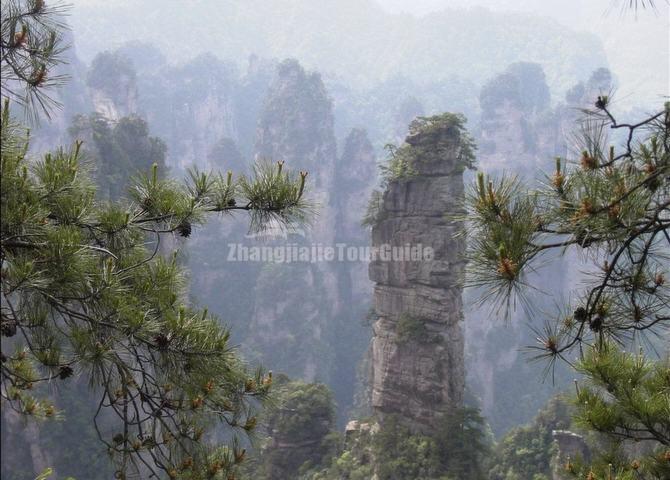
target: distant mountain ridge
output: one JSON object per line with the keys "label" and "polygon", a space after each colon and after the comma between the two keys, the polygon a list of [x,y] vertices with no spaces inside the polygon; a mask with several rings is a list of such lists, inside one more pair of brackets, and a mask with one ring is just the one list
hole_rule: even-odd
{"label": "distant mountain ridge", "polygon": [[[537,62],[543,66],[551,91],[561,94],[584,72],[608,66],[603,44],[594,35],[572,31],[550,19],[535,16],[492,12],[482,8],[446,10],[419,18],[386,12],[372,0],[272,0],[181,1],[105,2],[91,0],[75,5],[71,19],[80,55],[88,61],[99,51],[117,47],[128,40],[151,42],[161,49],[170,62],[180,63],[208,50],[220,57],[245,62],[252,53],[267,58],[296,57],[304,66],[358,87],[367,87],[400,75],[419,83],[459,77],[481,84],[511,63],[519,61]],[[157,32],[172,32],[168,36]]]}

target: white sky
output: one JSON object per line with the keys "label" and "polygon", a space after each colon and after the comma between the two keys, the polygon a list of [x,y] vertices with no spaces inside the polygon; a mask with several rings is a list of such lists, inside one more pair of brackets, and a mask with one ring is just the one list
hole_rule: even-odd
{"label": "white sky", "polygon": [[415,15],[424,15],[446,8],[461,8],[484,7],[491,10],[502,11],[532,13],[550,17],[561,23],[574,29],[587,31],[596,34],[603,42],[611,69],[618,75],[620,86],[616,96],[622,104],[640,99],[640,92],[647,92],[647,100],[670,96],[670,7],[667,0],[655,0],[656,9],[640,9],[637,13],[623,8],[630,0],[375,0],[387,11],[397,13],[405,12]]}

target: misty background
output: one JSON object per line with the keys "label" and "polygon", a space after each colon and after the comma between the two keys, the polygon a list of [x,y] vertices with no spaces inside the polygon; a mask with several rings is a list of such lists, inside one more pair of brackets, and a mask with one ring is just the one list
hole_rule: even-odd
{"label": "misty background", "polygon": [[[61,67],[72,79],[57,93],[64,106],[51,122],[35,130],[32,148],[40,152],[83,137],[89,158],[103,158],[104,148],[95,135],[113,137],[116,151],[125,152],[122,135],[114,137],[113,127],[126,118],[140,118],[132,145],[149,145],[151,136],[164,141],[164,163],[169,176],[181,177],[188,167],[246,173],[256,158],[282,159],[294,169],[310,170],[309,193],[321,209],[311,229],[303,234],[267,240],[250,239],[245,218],[222,218],[194,231],[188,242],[175,241],[189,270],[190,301],[208,307],[232,328],[232,336],[246,359],[297,379],[324,383],[334,392],[338,430],[350,420],[368,414],[371,323],[372,286],[365,263],[290,265],[226,262],[227,244],[336,243],[369,246],[371,230],[361,224],[371,192],[379,186],[379,165],[387,159],[386,144],[401,144],[414,117],[449,111],[463,113],[478,146],[477,166],[488,172],[506,171],[532,178],[553,167],[553,157],[571,152],[568,135],[583,108],[591,107],[597,95],[613,94],[612,111],[632,119],[659,108],[670,94],[670,6],[658,1],[656,9],[622,13],[622,3],[608,0],[151,0],[75,0],[69,14],[70,36],[69,65]],[[513,427],[530,422],[550,397],[572,385],[570,371],[559,366],[553,384],[520,350],[536,339],[528,325],[540,326],[542,320],[517,311],[508,323],[471,303],[477,292],[465,292],[464,325],[465,361],[453,374],[466,377],[466,401],[481,408],[492,437],[500,438]],[[77,450],[57,458],[58,446],[70,433],[46,425],[43,432],[25,431],[9,422],[22,439],[10,469],[30,462],[27,445],[40,445],[65,474]],[[571,291],[580,281],[577,258],[568,257],[533,279],[545,291]],[[537,293],[538,310],[553,308],[553,300]],[[85,418],[87,403],[79,398],[69,406]],[[71,472],[78,478],[93,478],[97,463],[85,472]],[[109,122],[109,130],[96,130],[100,118]]]}
{"label": "misty background", "polygon": [[[473,34],[480,33],[494,38],[495,30],[485,24],[490,11],[520,20],[505,27],[517,31],[547,28],[570,32],[568,44],[549,45],[544,59],[537,54],[539,46],[525,45],[525,52],[475,51],[476,55],[497,56],[515,54],[525,60],[541,60],[547,64],[567,50],[571,42],[590,48],[584,33],[597,37],[602,48],[602,64],[610,67],[619,80],[618,101],[629,106],[637,101],[652,102],[668,92],[670,68],[669,59],[670,8],[666,2],[655,2],[655,10],[646,10],[635,13],[628,10],[624,0],[415,0],[391,0],[255,1],[241,2],[175,1],[153,2],[78,0],[74,4],[71,21],[75,36],[86,40],[77,45],[81,59],[89,62],[98,51],[115,47],[129,41],[152,41],[160,48],[179,45],[185,47],[171,50],[170,61],[178,61],[209,51],[221,56],[244,60],[251,53],[281,57],[297,57],[308,67],[317,68],[326,74],[351,75],[363,82],[407,71],[410,65],[405,55],[421,55],[421,50],[435,52],[428,47],[430,28],[438,28],[447,39],[450,29],[458,30],[455,20],[464,16],[481,21]],[[356,45],[356,37],[366,41],[366,49],[347,49],[346,45]],[[124,28],[112,28],[117,20],[123,21]],[[424,67],[424,72],[413,72],[416,76],[432,74]],[[366,56],[369,49],[383,54]],[[549,74],[552,88],[555,81],[553,72]],[[475,70],[484,67],[473,62]],[[146,14],[137,15],[137,7]],[[360,69],[356,74],[352,63]],[[438,71],[448,68],[442,64]]]}

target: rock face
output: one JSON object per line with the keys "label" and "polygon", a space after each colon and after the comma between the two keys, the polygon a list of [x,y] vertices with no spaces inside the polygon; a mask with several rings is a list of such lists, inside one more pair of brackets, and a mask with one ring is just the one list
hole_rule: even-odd
{"label": "rock face", "polygon": [[103,52],[95,57],[87,76],[87,84],[93,105],[96,112],[111,120],[117,120],[122,117],[137,113],[138,94],[137,89],[137,74],[130,60],[119,53]]}
{"label": "rock face", "polygon": [[454,237],[461,226],[445,216],[457,212],[463,199],[463,161],[465,134],[457,125],[457,116],[445,115],[413,122],[405,144],[396,153],[396,157],[407,161],[414,173],[400,178],[390,178],[376,222],[372,229],[372,247],[416,245],[432,248],[433,255],[417,261],[394,261],[372,260],[369,269],[370,280],[374,281],[374,306],[376,318],[371,346],[371,406],[382,422],[385,415],[397,414],[418,431],[429,430],[434,418],[462,402],[464,387],[464,362],[462,320],[462,286],[464,241]]}
{"label": "rock face", "polygon": [[565,464],[571,461],[578,461],[589,464],[591,456],[590,450],[582,436],[573,432],[566,430],[552,430],[552,436],[556,447],[554,455],[552,459],[553,469],[552,476],[553,480],[566,480],[571,477],[565,471]]}
{"label": "rock face", "polygon": [[[310,200],[319,206],[319,217],[315,219],[309,229],[299,230],[289,240],[300,245],[319,244],[332,246],[334,238],[334,216],[331,198],[336,158],[336,143],[334,135],[332,105],[319,74],[307,72],[294,60],[286,60],[279,65],[270,87],[258,125],[255,150],[258,161],[284,161],[293,168],[309,170]],[[257,351],[269,353],[263,356],[264,361],[272,361],[286,372],[309,381],[328,377],[329,366],[319,360],[332,354],[333,350],[327,341],[332,326],[328,321],[338,307],[337,282],[328,264],[322,262],[310,263],[303,262],[289,265],[264,265],[256,286],[256,297],[252,319],[252,334],[248,341]],[[281,291],[282,302],[268,294],[270,290]],[[277,238],[275,243],[280,246],[285,240]],[[307,299],[301,292],[312,292]]]}
{"label": "rock face", "polygon": [[479,149],[478,166],[488,172],[506,170],[521,170],[524,176],[534,176],[538,167],[543,167],[543,162],[555,155],[565,155],[565,146],[555,114],[550,109],[550,94],[542,67],[538,64],[523,62],[510,65],[506,71],[495,77],[482,88],[480,95],[480,105],[482,110],[481,125],[478,141]]}
{"label": "rock face", "polygon": [[140,97],[140,108],[154,131],[167,140],[169,148],[169,163],[178,169],[196,166],[202,170],[228,170],[240,166],[232,164],[228,159],[214,158],[210,155],[212,147],[222,139],[227,138],[239,144],[236,106],[235,99],[239,88],[240,76],[235,66],[218,59],[212,55],[202,55],[181,66],[166,66],[151,75],[142,78],[139,85]]}
{"label": "rock face", "polygon": [[[247,148],[245,141],[252,116],[255,127],[253,146],[249,149],[259,162],[284,160],[288,169],[308,170],[308,197],[318,207],[310,225],[285,234],[276,229],[259,237],[247,238],[247,223],[245,218],[234,224],[230,219],[188,242],[192,252],[193,290],[205,299],[212,310],[224,312],[226,321],[234,322],[233,331],[247,358],[303,380],[327,382],[333,389],[337,403],[343,414],[352,402],[356,367],[369,341],[369,327],[361,325],[371,301],[371,285],[367,277],[367,263],[363,261],[269,262],[227,262],[225,255],[217,256],[202,253],[220,249],[222,243],[240,243],[247,247],[271,247],[320,245],[332,247],[339,243],[363,248],[369,244],[367,230],[360,224],[369,193],[377,179],[377,167],[374,149],[364,129],[353,129],[345,136],[341,153],[337,151],[332,100],[319,74],[307,71],[295,60],[286,60],[274,66],[267,86],[261,87],[266,67],[252,62],[243,87],[253,93],[241,95],[246,103],[237,107],[237,136],[223,137],[209,150],[208,161],[217,168],[230,168],[241,172],[250,170],[250,162],[242,164]],[[260,97],[259,105],[250,105],[247,97]],[[243,111],[250,115],[246,119],[240,116]]]}

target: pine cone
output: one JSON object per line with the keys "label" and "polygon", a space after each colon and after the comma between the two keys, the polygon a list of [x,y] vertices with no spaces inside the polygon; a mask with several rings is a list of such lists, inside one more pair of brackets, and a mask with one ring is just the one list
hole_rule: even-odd
{"label": "pine cone", "polygon": [[0,331],[3,337],[4,336],[9,337],[13,337],[16,333],[17,329],[16,322],[9,320],[4,320],[0,325]]}
{"label": "pine cone", "polygon": [[578,307],[574,312],[574,319],[579,322],[581,323],[585,321],[587,317],[587,312],[585,308],[583,307]]}
{"label": "pine cone", "polygon": [[164,350],[168,347],[170,342],[168,337],[164,334],[160,333],[156,335],[155,334],[154,339],[156,345],[160,350]]}
{"label": "pine cone", "polygon": [[192,231],[192,227],[190,223],[186,220],[183,220],[177,227],[177,231],[179,235],[185,238],[187,238],[191,235]]}
{"label": "pine cone", "polygon": [[598,96],[595,105],[596,108],[601,110],[606,108],[609,100],[607,96]]}
{"label": "pine cone", "polygon": [[589,325],[591,330],[595,332],[599,332],[602,328],[603,321],[602,317],[598,316],[596,316],[590,321]]}
{"label": "pine cone", "polygon": [[70,366],[66,365],[60,367],[58,376],[61,380],[65,380],[73,374],[73,370]]}

